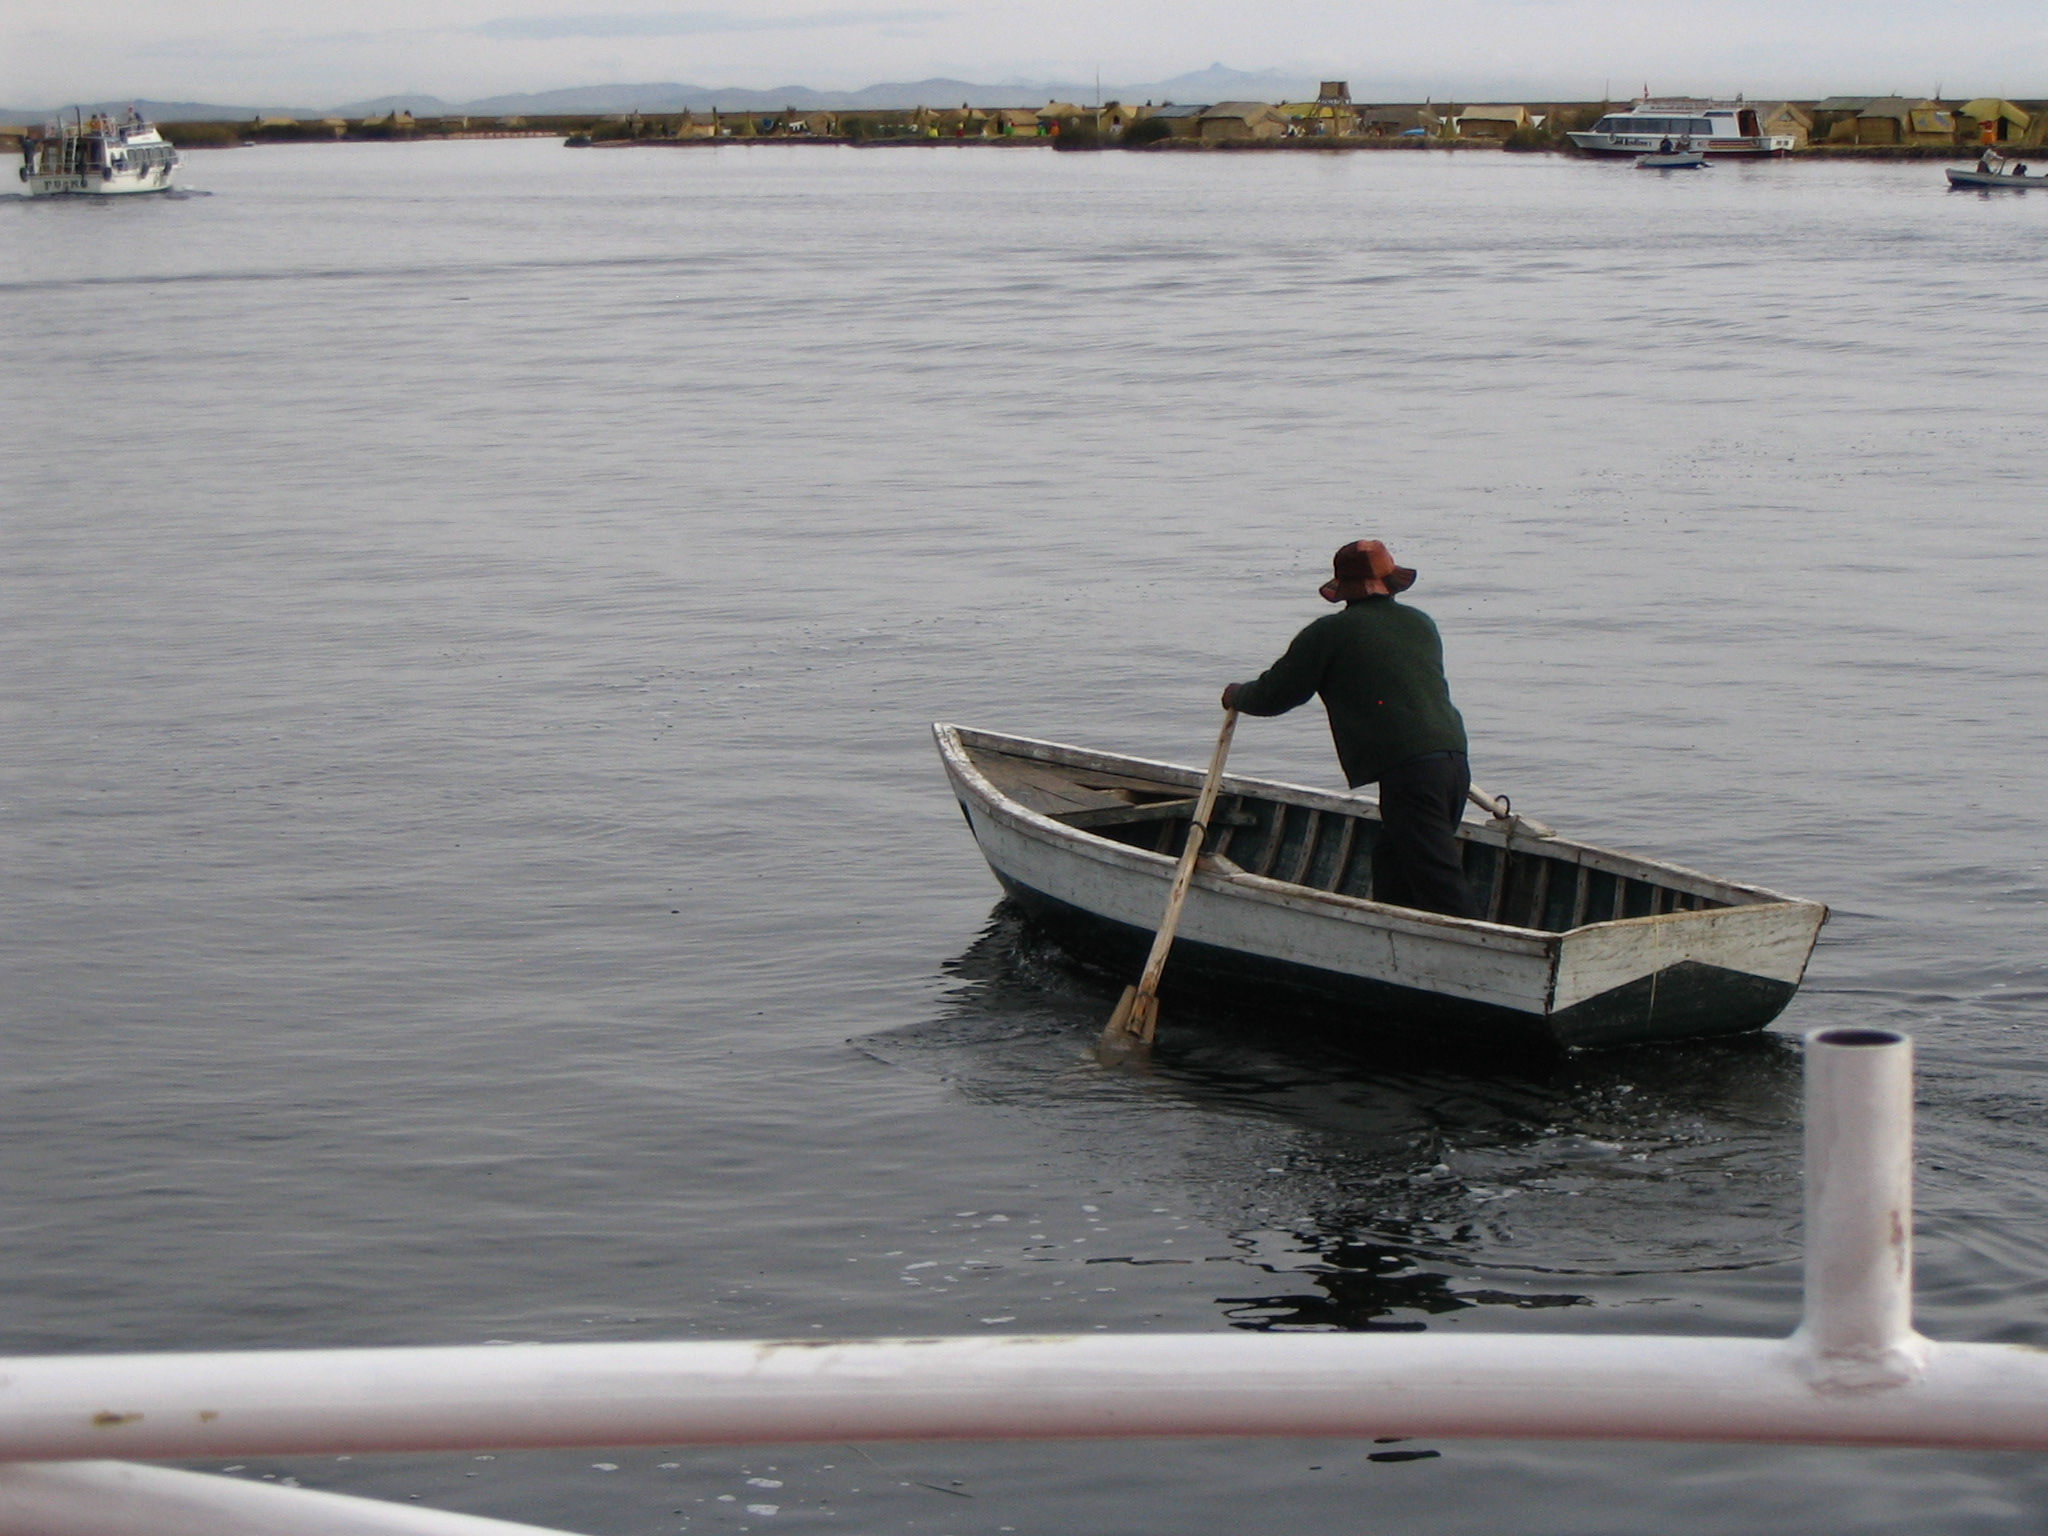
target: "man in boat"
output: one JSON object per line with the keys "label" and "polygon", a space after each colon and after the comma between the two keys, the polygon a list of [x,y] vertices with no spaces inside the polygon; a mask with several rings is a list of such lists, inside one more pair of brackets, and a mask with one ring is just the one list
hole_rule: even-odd
{"label": "man in boat", "polygon": [[1229,684],[1222,705],[1256,717],[1282,715],[1320,694],[1349,785],[1378,784],[1383,837],[1375,862],[1375,898],[1396,905],[1464,917],[1476,915],[1455,835],[1471,783],[1464,724],[1449,695],[1438,628],[1426,613],[1395,600],[1414,583],[1416,572],[1397,565],[1382,541],[1362,539],[1335,552],[1333,578],[1319,589],[1324,600],[1344,606],[1303,628],[1277,662],[1253,682]]}

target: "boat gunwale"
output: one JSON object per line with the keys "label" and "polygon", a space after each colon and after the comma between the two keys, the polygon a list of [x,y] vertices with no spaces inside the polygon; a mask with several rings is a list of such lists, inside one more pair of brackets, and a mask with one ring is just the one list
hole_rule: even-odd
{"label": "boat gunwale", "polygon": [[[1444,927],[1456,930],[1460,941],[1548,958],[1564,935],[1396,907],[1254,875],[1198,867],[1193,884],[1219,895],[1243,897],[1303,913],[1398,929],[1420,936],[1442,937]],[[941,733],[956,729],[940,723],[933,727],[948,769],[970,784],[983,800],[985,810],[1038,838],[1085,858],[1152,876],[1171,876],[1176,859],[1067,825],[1008,796],[974,766],[964,742]],[[1114,761],[1154,766],[1140,759],[1110,758]]]}
{"label": "boat gunwale", "polygon": [[[1198,869],[1194,883],[1217,894],[1247,896],[1307,914],[1334,915],[1429,936],[1450,929],[1465,941],[1522,952],[1541,953],[1558,949],[1566,939],[1607,930],[1647,931],[1654,925],[1716,920],[1729,911],[1826,910],[1825,905],[1756,886],[1736,885],[1683,866],[1557,837],[1532,837],[1466,819],[1459,834],[1513,852],[1578,855],[1563,861],[1636,880],[1645,869],[1744,897],[1725,906],[1602,920],[1563,930],[1547,930],[1419,911],[1240,871]],[[1156,874],[1171,873],[1175,859],[1066,824],[1013,799],[977,768],[970,755],[976,746],[1034,760],[1108,773],[1140,769],[1168,781],[1199,785],[1201,772],[1179,765],[935,721],[931,729],[948,770],[971,780],[992,810],[1028,828],[1033,835],[1095,860]],[[1286,782],[1225,774],[1221,792],[1264,798],[1378,820],[1377,802]]]}

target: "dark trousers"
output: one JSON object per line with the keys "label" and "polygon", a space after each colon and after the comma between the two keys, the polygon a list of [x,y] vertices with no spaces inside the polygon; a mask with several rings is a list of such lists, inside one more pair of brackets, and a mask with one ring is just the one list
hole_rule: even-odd
{"label": "dark trousers", "polygon": [[1374,862],[1374,899],[1385,903],[1461,917],[1479,916],[1464,876],[1455,829],[1461,819],[1470,783],[1469,760],[1465,753],[1440,752],[1409,760],[1386,772],[1379,781],[1379,801],[1383,831]]}

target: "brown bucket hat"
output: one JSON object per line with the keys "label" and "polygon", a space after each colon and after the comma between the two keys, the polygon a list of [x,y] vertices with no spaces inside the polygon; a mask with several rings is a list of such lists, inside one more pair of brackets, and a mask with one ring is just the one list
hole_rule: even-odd
{"label": "brown bucket hat", "polygon": [[1321,597],[1332,603],[1347,602],[1369,597],[1394,595],[1411,588],[1417,576],[1414,570],[1398,566],[1384,544],[1377,540],[1359,540],[1340,548],[1333,557],[1333,578],[1319,589]]}

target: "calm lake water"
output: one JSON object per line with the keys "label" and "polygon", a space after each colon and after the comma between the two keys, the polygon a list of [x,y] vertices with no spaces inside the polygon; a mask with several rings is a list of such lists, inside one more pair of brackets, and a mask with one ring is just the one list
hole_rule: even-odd
{"label": "calm lake water", "polygon": [[[10,377],[0,560],[0,1122],[6,1126],[3,1348],[12,1352],[1048,1330],[1382,1329],[1783,1332],[1799,1306],[1798,1032],[1840,1022],[1908,1028],[1921,1043],[1921,1323],[1937,1338],[2048,1342],[2047,1047],[2048,524],[2043,515],[2048,198],[1947,195],[1937,166],[1766,164],[1669,177],[1535,156],[1210,157],[750,148],[566,153],[552,141],[250,149],[188,156],[189,197],[0,207],[0,300]],[[926,737],[937,718],[1200,762],[1222,683],[1256,673],[1310,617],[1332,547],[1384,537],[1443,629],[1480,780],[1569,832],[1827,901],[1835,909],[1801,997],[1767,1037],[1526,1066],[1400,1060],[1278,1020],[1169,1015],[1155,1073],[1106,1077],[1085,1058],[1115,991],[1018,930],[959,820]],[[239,1471],[602,1533],[810,1530],[1106,1535],[1326,1528],[1397,1533],[2021,1532],[2048,1522],[2048,1465],[2017,1455],[1500,1444],[1279,1442],[689,1450],[246,1463]],[[1338,783],[1323,723],[1311,710],[1239,731],[1242,770]]]}

